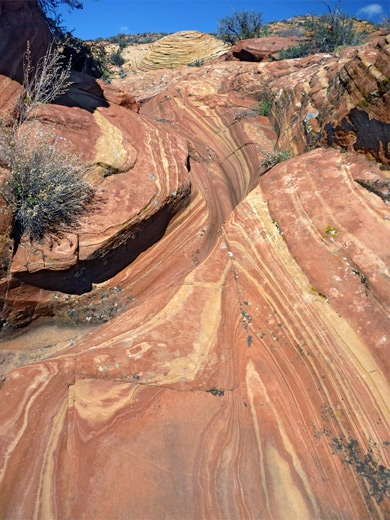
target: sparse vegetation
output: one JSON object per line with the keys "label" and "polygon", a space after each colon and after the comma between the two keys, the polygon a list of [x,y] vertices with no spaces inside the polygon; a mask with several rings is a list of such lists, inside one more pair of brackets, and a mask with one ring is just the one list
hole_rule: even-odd
{"label": "sparse vegetation", "polygon": [[61,49],[61,53],[65,62],[71,62],[73,70],[86,73],[97,78],[109,79],[109,74],[107,66],[107,60],[106,51],[104,47],[93,42],[89,43],[75,37],[69,32],[65,32],[57,36],[57,41],[58,45]]}
{"label": "sparse vegetation", "polygon": [[[41,239],[48,235],[59,236],[75,227],[94,197],[95,191],[87,181],[85,167],[80,165],[79,158],[73,154],[60,152],[56,140],[51,145],[47,140],[30,142],[32,136],[28,135],[18,139],[14,144],[5,148],[6,154],[2,153],[2,158],[9,170],[9,176],[1,193],[13,210],[14,226],[14,239],[25,234],[33,241]],[[3,153],[3,138],[1,144]]]}
{"label": "sparse vegetation", "polygon": [[284,161],[288,160],[291,156],[289,151],[284,150],[281,150],[277,151],[267,152],[264,157],[261,163],[261,166],[267,169],[271,169],[272,168],[277,164]]}
{"label": "sparse vegetation", "polygon": [[254,107],[256,111],[257,111],[259,115],[268,116],[272,107],[272,102],[268,100],[266,100],[261,102]]}
{"label": "sparse vegetation", "polygon": [[64,67],[63,64],[63,57],[58,48],[52,44],[48,49],[44,57],[39,60],[35,67],[32,65],[30,47],[28,41],[24,61],[23,93],[19,96],[15,106],[16,112],[16,116],[14,126],[15,133],[20,127],[29,117],[39,104],[48,104],[66,92],[71,84],[69,80],[70,72],[70,63]]}
{"label": "sparse vegetation", "polygon": [[199,67],[203,65],[204,64],[204,60],[202,59],[197,59],[187,64],[187,66],[194,67]]}
{"label": "sparse vegetation", "polygon": [[365,39],[365,33],[358,33],[354,28],[352,19],[346,14],[342,12],[342,4],[340,0],[333,8],[327,2],[322,2],[327,6],[329,13],[316,17],[312,17],[304,23],[304,27],[309,36],[307,40],[295,46],[289,47],[281,51],[279,55],[279,59],[285,59],[298,58],[322,52],[332,52],[347,46],[358,45]]}
{"label": "sparse vegetation", "polygon": [[218,30],[219,36],[223,41],[234,44],[239,40],[269,36],[269,31],[266,25],[263,24],[262,13],[260,12],[256,13],[254,10],[247,11],[245,9],[239,12],[233,8],[233,14],[224,18],[218,20]]}
{"label": "sparse vegetation", "polygon": [[113,53],[109,59],[110,63],[117,66],[121,67],[125,62],[125,61],[121,53],[121,49],[119,47],[116,52]]}
{"label": "sparse vegetation", "polygon": [[49,103],[65,92],[69,87],[70,66],[62,67],[63,57],[57,48],[51,46],[35,67],[31,63],[31,56],[28,48],[25,59],[23,90],[15,106],[15,114],[11,119],[2,121],[0,127],[0,164],[7,169],[7,175],[0,193],[13,210],[13,228],[12,235],[17,245],[24,233],[32,241],[41,239],[47,236],[61,236],[64,232],[74,228],[95,197],[95,189],[87,182],[87,168],[80,163],[80,158],[74,154],[62,152],[59,148],[58,141],[49,133],[39,132],[34,124],[36,117],[35,111],[38,105]]}
{"label": "sparse vegetation", "polygon": [[279,52],[279,60],[290,59],[299,58],[304,57],[310,54],[310,53],[308,49],[307,43],[298,43],[300,44],[283,49]]}
{"label": "sparse vegetation", "polygon": [[302,27],[294,26],[293,26],[286,28],[287,29],[277,31],[277,36],[288,38],[286,37],[296,37],[301,38],[303,37],[305,33]]}
{"label": "sparse vegetation", "polygon": [[[110,43],[117,43],[121,49],[126,47],[131,44],[145,44],[154,42],[171,33],[153,33],[145,32],[147,33],[137,34],[132,35],[130,34],[118,33],[118,35],[112,36],[106,40]],[[98,38],[94,41],[97,43],[104,41],[104,38]]]}
{"label": "sparse vegetation", "polygon": [[390,32],[390,16],[383,16],[379,25],[380,28],[384,28],[387,32]]}

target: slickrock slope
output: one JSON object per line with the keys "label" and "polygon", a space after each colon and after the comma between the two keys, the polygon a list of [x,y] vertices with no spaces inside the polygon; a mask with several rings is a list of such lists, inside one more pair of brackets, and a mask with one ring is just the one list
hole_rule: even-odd
{"label": "slickrock slope", "polygon": [[[3,335],[0,423],[0,518],[159,519],[385,520],[390,514],[389,346],[390,235],[389,175],[372,157],[384,162],[387,153],[373,155],[368,147],[324,148],[317,145],[327,136],[320,120],[317,141],[308,143],[304,125],[310,105],[328,99],[323,112],[337,128],[359,102],[359,96],[341,88],[343,71],[360,56],[374,77],[387,46],[380,42],[363,48],[287,62],[265,63],[221,62],[199,68],[144,72],[117,83],[122,90],[90,84],[81,78],[61,105],[51,105],[40,112],[39,125],[58,129],[65,145],[82,150],[92,167],[104,201],[73,235],[53,245],[21,243],[13,258],[5,257]],[[276,146],[286,146],[298,155],[266,172],[260,162]],[[360,110],[386,125],[386,91]],[[274,100],[271,118],[258,115],[255,106],[264,95]],[[288,124],[297,131],[288,142]],[[11,326],[29,325],[24,329],[12,330]]]}
{"label": "slickrock slope", "polygon": [[143,52],[134,57],[134,68],[144,71],[165,68],[173,68],[198,61],[205,62],[224,54],[230,47],[213,36],[195,31],[183,31],[166,36],[147,46]]}

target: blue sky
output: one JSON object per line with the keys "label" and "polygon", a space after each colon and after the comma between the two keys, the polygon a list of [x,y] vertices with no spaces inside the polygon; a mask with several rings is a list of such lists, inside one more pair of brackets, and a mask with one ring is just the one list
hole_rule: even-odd
{"label": "blue sky", "polygon": [[[203,32],[216,32],[217,20],[231,13],[232,8],[239,10],[245,9],[263,12],[263,18],[266,22],[314,12],[320,14],[326,11],[326,7],[319,1],[271,0],[206,0],[83,0],[84,9],[70,12],[63,6],[60,11],[63,17],[66,27],[70,30],[74,29],[74,35],[84,39],[91,39],[112,36],[122,32],[133,34],[147,32],[175,32],[185,30],[197,30]],[[376,0],[372,2],[365,0],[344,0],[342,9],[351,16],[355,16],[359,18],[369,19],[375,23],[379,21],[382,15],[389,16],[389,2],[385,0]],[[335,1],[329,0],[330,5],[335,5]]]}

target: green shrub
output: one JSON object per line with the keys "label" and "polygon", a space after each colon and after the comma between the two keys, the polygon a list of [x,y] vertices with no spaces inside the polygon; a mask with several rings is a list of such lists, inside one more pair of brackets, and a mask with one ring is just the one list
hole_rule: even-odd
{"label": "green shrub", "polygon": [[257,13],[253,10],[247,11],[245,9],[239,12],[233,8],[233,14],[224,18],[218,20],[218,30],[219,36],[224,42],[235,44],[237,41],[245,39],[256,38],[267,36],[270,34],[268,27],[263,24],[262,16],[261,12]]}
{"label": "green shrub", "polygon": [[199,67],[203,65],[204,64],[204,60],[202,59],[197,59],[192,62],[188,63],[187,66],[194,67]]}
{"label": "green shrub", "polygon": [[266,100],[261,102],[254,107],[255,109],[259,114],[259,115],[268,116],[272,107],[272,102],[268,100]]}
{"label": "green shrub", "polygon": [[58,36],[57,40],[58,44],[61,48],[61,52],[64,61],[72,64],[72,69],[80,72],[84,72],[96,78],[101,78],[108,79],[109,74],[107,66],[107,61],[106,52],[103,46],[98,45],[95,43],[89,44],[79,38],[74,37],[71,33],[67,32]]}
{"label": "green shrub", "polygon": [[111,64],[121,67],[125,62],[125,61],[121,54],[121,50],[119,47],[116,52],[112,54],[109,60]]}
{"label": "green shrub", "polygon": [[275,151],[266,153],[261,163],[261,166],[267,169],[271,169],[272,168],[277,164],[284,161],[288,160],[291,156],[289,151],[284,150],[278,150],[280,151]]}
{"label": "green shrub", "polygon": [[346,14],[342,12],[342,4],[340,0],[332,9],[328,3],[324,2],[328,9],[329,13],[317,17],[313,17],[304,23],[304,27],[308,35],[307,41],[298,44],[283,50],[279,53],[279,59],[287,59],[298,58],[322,52],[332,52],[348,46],[357,45],[363,42],[365,38],[365,34],[356,32],[353,25],[353,20]]}
{"label": "green shrub", "polygon": [[353,20],[346,14],[342,12],[342,3],[338,1],[338,5],[332,8],[326,3],[329,13],[307,21],[305,25],[311,36],[309,44],[311,49],[315,50],[315,52],[332,52],[338,47],[356,45],[362,42],[364,35],[355,31],[353,25]]}
{"label": "green shrub", "polygon": [[300,43],[300,44],[283,49],[279,52],[279,60],[290,59],[299,58],[304,57],[310,54],[309,49],[307,43]]}

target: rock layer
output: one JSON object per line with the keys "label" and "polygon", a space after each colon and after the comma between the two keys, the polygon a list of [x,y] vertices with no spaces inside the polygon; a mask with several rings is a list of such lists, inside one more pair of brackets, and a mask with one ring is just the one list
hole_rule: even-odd
{"label": "rock layer", "polygon": [[[349,277],[341,293],[330,292],[325,300],[318,290],[312,291],[313,268],[307,276],[294,259],[269,212],[268,193],[257,187],[231,214],[206,258],[178,285],[159,294],[150,291],[148,300],[89,334],[49,360],[9,372],[2,389],[8,400],[20,404],[2,410],[4,477],[2,492],[3,516],[11,517],[17,506],[22,518],[34,511],[41,516],[89,517],[93,514],[100,518],[130,514],[136,518],[238,518],[246,515],[257,518],[341,518],[340,511],[352,518],[385,518],[388,503],[385,468],[388,464],[387,359],[378,355],[385,342],[375,346],[365,338],[348,309],[353,294],[357,305],[373,305],[384,316],[374,292],[366,295],[357,276],[342,264]],[[290,171],[302,171],[302,164],[308,164],[310,175],[322,161],[335,164],[331,175],[343,175],[336,163],[347,164],[339,153],[318,151],[284,165]],[[356,200],[363,203],[374,220],[383,209],[374,197],[356,186]],[[263,176],[265,187],[279,181],[282,167]],[[315,241],[332,263],[333,253],[326,238]],[[335,284],[332,272],[322,271],[322,283]],[[115,498],[108,498],[108,483],[115,486]],[[278,192],[283,202],[289,198],[289,190]],[[20,496],[16,489],[29,487],[30,493]],[[29,411],[28,429],[24,426],[25,406]],[[380,322],[369,309],[366,317]],[[41,416],[51,417],[50,421],[40,421]],[[371,241],[371,258],[376,248]]]}
{"label": "rock layer", "polygon": [[265,37],[263,38],[258,38],[243,40],[240,41],[229,51],[229,55],[241,61],[257,62],[274,60],[278,58],[279,52],[283,49],[293,45],[294,40],[280,37]]}
{"label": "rock layer", "polygon": [[[42,129],[49,123],[90,162],[107,202],[73,234],[57,244],[21,244],[4,274],[4,319],[16,327],[44,317],[46,321],[3,336],[0,423],[0,517],[9,519],[40,518],[238,519],[384,519],[390,514],[389,311],[390,214],[386,172],[362,153],[320,148],[304,153],[267,171],[260,165],[266,153],[286,143],[293,152],[300,153],[308,143],[303,124],[312,106],[335,88],[350,110],[357,103],[336,86],[344,68],[359,56],[382,55],[383,46],[343,51],[337,58],[325,55],[281,63],[216,63],[194,70],[152,71],[120,82],[122,90],[102,95],[81,81],[62,104],[45,107],[38,118]],[[255,110],[260,97],[271,94],[275,103],[270,121]],[[66,286],[83,284],[87,278],[93,288],[83,294],[65,294]],[[140,104],[140,113],[130,109],[119,102],[128,91]],[[45,286],[52,280],[65,280],[63,287]],[[376,106],[379,112],[388,102],[384,94]],[[345,106],[333,106],[336,122]],[[296,132],[288,142],[288,122]],[[163,210],[173,205],[168,219]],[[111,90],[101,83],[103,93]]]}
{"label": "rock layer", "polygon": [[224,54],[230,47],[212,36],[195,31],[182,31],[166,36],[147,46],[144,52],[137,56],[134,64],[135,68],[144,71],[165,68],[173,68],[198,62],[205,62]]}

